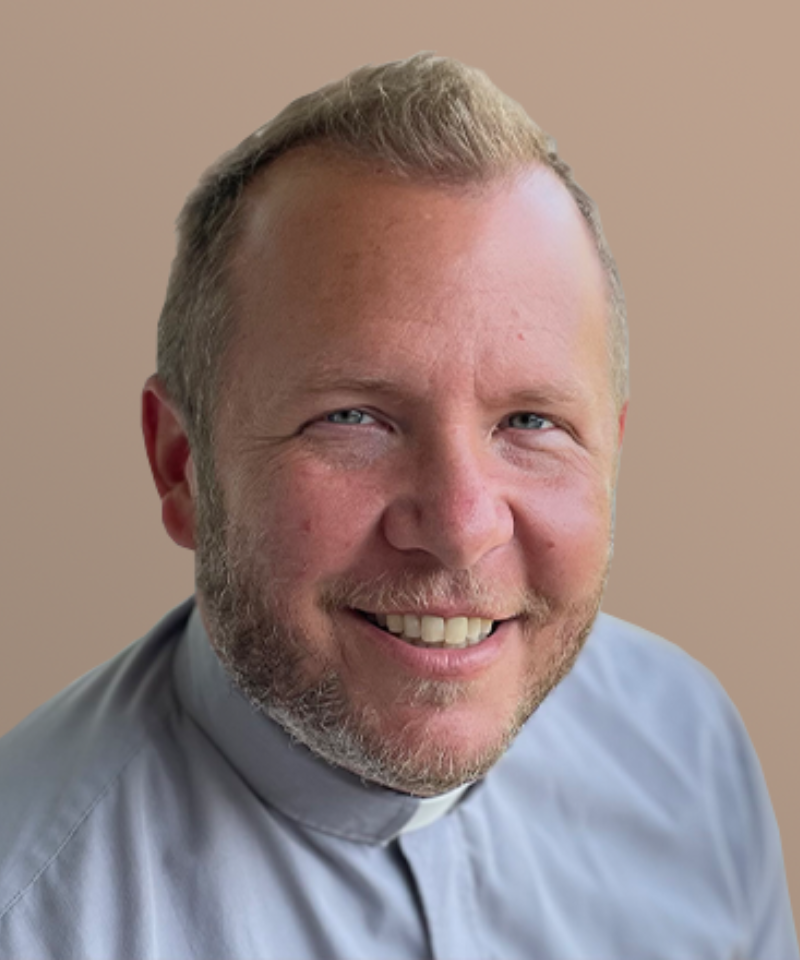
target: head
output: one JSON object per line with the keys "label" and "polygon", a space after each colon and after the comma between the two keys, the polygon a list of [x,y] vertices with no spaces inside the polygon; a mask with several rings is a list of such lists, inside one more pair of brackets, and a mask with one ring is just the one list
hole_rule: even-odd
{"label": "head", "polygon": [[213,167],[187,202],[160,330],[159,372],[145,390],[145,435],[168,530],[176,541],[197,551],[198,597],[210,637],[228,670],[247,696],[320,755],[373,781],[421,795],[436,793],[484,773],[575,660],[599,607],[610,554],[614,485],[627,393],[624,297],[594,208],[541,130],[481,74],[451,61],[424,56],[360,72],[295,103]]}

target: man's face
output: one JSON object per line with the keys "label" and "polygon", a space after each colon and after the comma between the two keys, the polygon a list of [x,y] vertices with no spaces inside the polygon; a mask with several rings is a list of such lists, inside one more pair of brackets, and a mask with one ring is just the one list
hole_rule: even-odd
{"label": "man's face", "polygon": [[421,795],[440,792],[484,773],[576,657],[599,607],[610,550],[614,472],[621,432],[608,363],[606,287],[592,242],[571,197],[550,173],[537,169],[516,180],[479,188],[444,188],[393,179],[310,151],[286,157],[249,193],[245,232],[234,260],[237,336],[226,359],[215,451],[216,482],[201,492],[198,555],[201,608],[217,651],[246,693],[319,754],[371,780]]}

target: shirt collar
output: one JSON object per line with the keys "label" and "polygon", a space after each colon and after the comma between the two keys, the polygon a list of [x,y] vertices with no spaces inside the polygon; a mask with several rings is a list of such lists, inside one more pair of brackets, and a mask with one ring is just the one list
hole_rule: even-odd
{"label": "shirt collar", "polygon": [[184,709],[225,756],[253,791],[265,802],[289,818],[310,828],[358,842],[384,845],[406,830],[417,829],[445,814],[458,802],[465,790],[453,791],[429,802],[364,781],[343,769],[330,765],[290,738],[280,726],[250,704],[229,678],[210,645],[199,611],[195,604],[176,654],[175,667],[177,694]]}

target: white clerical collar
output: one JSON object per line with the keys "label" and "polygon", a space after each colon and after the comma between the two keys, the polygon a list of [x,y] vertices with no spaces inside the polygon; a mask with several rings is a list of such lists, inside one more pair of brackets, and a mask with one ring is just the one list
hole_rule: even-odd
{"label": "white clerical collar", "polygon": [[427,826],[446,814],[455,806],[462,795],[473,784],[467,783],[443,794],[428,798],[421,799],[416,811],[400,832],[404,834]]}

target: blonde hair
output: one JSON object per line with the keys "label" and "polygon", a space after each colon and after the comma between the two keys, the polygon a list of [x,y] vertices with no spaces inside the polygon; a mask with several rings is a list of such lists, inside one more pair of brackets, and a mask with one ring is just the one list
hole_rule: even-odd
{"label": "blonde hair", "polygon": [[625,301],[615,262],[602,231],[598,211],[590,197],[576,184],[569,166],[559,158],[555,142],[534,123],[520,105],[500,91],[484,73],[454,60],[423,53],[402,61],[366,67],[297,100],[215,163],[205,174],[185,204],[178,221],[178,247],[159,324],[158,373],[185,420],[196,458],[211,454],[213,415],[219,387],[221,362],[235,323],[227,281],[228,264],[240,230],[242,198],[248,184],[277,158],[302,145],[323,144],[350,158],[378,162],[391,175],[456,185],[487,182],[541,163],[552,170],[572,195],[589,228],[607,279],[609,299],[609,352],[615,398],[620,407],[628,393],[628,352]]}

